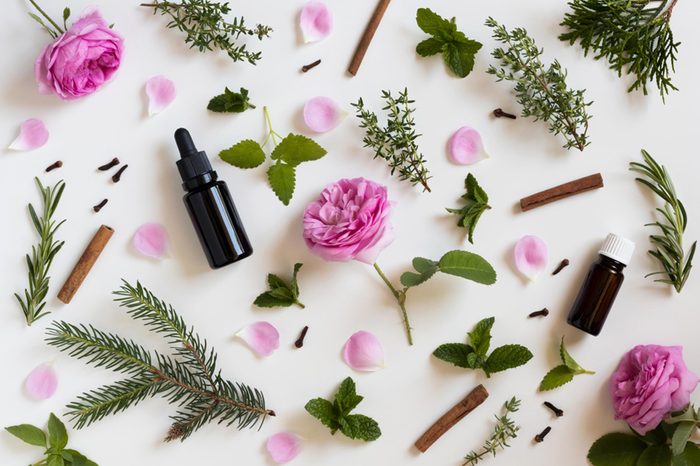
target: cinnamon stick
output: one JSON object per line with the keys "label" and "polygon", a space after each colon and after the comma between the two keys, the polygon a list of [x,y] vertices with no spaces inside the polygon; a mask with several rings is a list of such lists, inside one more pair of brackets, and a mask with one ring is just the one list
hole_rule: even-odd
{"label": "cinnamon stick", "polygon": [[571,181],[535,194],[525,197],[520,200],[520,204],[522,211],[527,211],[555,201],[588,191],[604,187],[603,179],[600,173],[596,173],[582,178]]}
{"label": "cinnamon stick", "polygon": [[356,75],[376,31],[389,5],[390,0],[379,0],[379,2],[373,13],[359,42],[347,71],[353,76]]}
{"label": "cinnamon stick", "polygon": [[112,228],[105,225],[101,225],[76,264],[60,291],[57,298],[65,304],[69,304],[73,297],[81,285],[114,232]]}
{"label": "cinnamon stick", "polygon": [[421,452],[425,452],[428,448],[453,426],[486,400],[489,395],[484,386],[480,384],[476,387],[462,400],[449,410],[432,425],[415,443],[416,448]]}

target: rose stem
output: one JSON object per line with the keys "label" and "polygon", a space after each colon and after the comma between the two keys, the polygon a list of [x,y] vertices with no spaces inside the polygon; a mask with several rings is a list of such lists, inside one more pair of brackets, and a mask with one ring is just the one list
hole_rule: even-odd
{"label": "rose stem", "polygon": [[497,118],[501,118],[502,117],[512,119],[517,119],[516,115],[503,111],[501,108],[498,108],[493,111],[493,115]]}
{"label": "rose stem", "polygon": [[124,171],[127,169],[128,165],[129,164],[124,164],[112,177],[112,181],[115,183],[119,182]]}
{"label": "rose stem", "polygon": [[62,167],[63,163],[63,162],[59,160],[55,162],[47,167],[46,166],[45,172],[49,172],[55,169]]}
{"label": "rose stem", "polygon": [[296,340],[294,344],[296,348],[300,348],[303,347],[304,341],[305,338],[309,328],[308,326],[304,326],[302,330],[301,331],[299,338]]}
{"label": "rose stem", "polygon": [[570,262],[567,258],[563,259],[557,267],[552,273],[552,275],[556,275],[560,272],[566,267],[570,264]]}
{"label": "rose stem", "polygon": [[551,410],[557,417],[561,417],[564,415],[564,411],[558,408],[554,405],[551,403],[545,400],[544,405],[545,406]]}
{"label": "rose stem", "polygon": [[400,307],[406,332],[409,345],[413,345],[413,341],[412,334],[407,312],[405,306],[406,290],[397,290],[390,282],[377,263],[372,264],[376,271],[392,293]]}
{"label": "rose stem", "polygon": [[49,23],[56,28],[56,29],[59,33],[63,33],[65,32],[47,13],[33,0],[29,0],[30,2]]}
{"label": "rose stem", "polygon": [[109,170],[111,168],[119,164],[120,163],[118,159],[118,158],[115,157],[109,162],[105,164],[98,167],[98,170],[103,171]]}
{"label": "rose stem", "polygon": [[301,71],[305,73],[317,66],[321,63],[321,59],[319,59],[315,61],[306,65],[302,66]]}
{"label": "rose stem", "polygon": [[379,1],[357,47],[349,66],[348,71],[352,76],[356,75],[376,31],[389,5],[390,0],[379,0]]}
{"label": "rose stem", "polygon": [[106,198],[101,201],[101,202],[94,206],[93,207],[94,212],[98,212],[107,204],[108,200],[107,198]]}
{"label": "rose stem", "polygon": [[547,426],[541,433],[537,434],[534,438],[535,442],[539,443],[543,442],[545,438],[549,433],[551,431],[551,427]]}

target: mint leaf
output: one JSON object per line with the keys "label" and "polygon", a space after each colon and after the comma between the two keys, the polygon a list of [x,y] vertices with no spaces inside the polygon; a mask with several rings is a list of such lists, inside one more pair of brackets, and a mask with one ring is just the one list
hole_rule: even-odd
{"label": "mint leaf", "polygon": [[26,443],[34,446],[45,447],[47,446],[47,440],[43,431],[37,427],[27,424],[22,424],[20,425],[6,427],[5,430]]}
{"label": "mint leaf", "polygon": [[299,296],[299,290],[297,278],[298,273],[301,268],[302,268],[303,264],[301,263],[295,263],[294,266],[292,278],[290,283],[290,287],[295,298],[296,300]]}
{"label": "mint leaf", "polygon": [[335,396],[335,405],[341,417],[347,415],[363,400],[362,396],[357,395],[355,383],[351,377],[347,377],[341,384]]}
{"label": "mint leaf", "polygon": [[479,219],[483,213],[492,207],[488,203],[488,194],[482,189],[473,175],[470,172],[465,180],[465,185],[466,193],[460,197],[466,201],[466,205],[459,209],[446,208],[446,210],[451,213],[461,215],[457,225],[468,229],[468,241],[473,244],[473,234]]}
{"label": "mint leaf", "polygon": [[562,337],[560,345],[560,356],[563,364],[567,367],[573,372],[577,375],[586,373],[587,374],[595,374],[591,371],[588,371],[579,365],[571,356],[565,347],[564,342],[564,337]]}
{"label": "mint leaf", "polygon": [[48,433],[49,447],[53,449],[60,450],[66,446],[68,441],[68,435],[65,426],[58,417],[51,413],[48,422]]}
{"label": "mint leaf", "polygon": [[265,154],[261,146],[256,142],[252,140],[243,140],[228,149],[223,150],[219,153],[219,157],[224,161],[239,168],[246,169],[254,168],[262,164],[265,159]]}
{"label": "mint leaf", "polygon": [[416,22],[422,31],[433,36],[437,36],[441,34],[449,35],[452,31],[456,31],[456,26],[451,22],[443,18],[428,8],[418,8],[416,15]]}
{"label": "mint leaf", "polygon": [[539,388],[540,391],[547,391],[561,386],[572,381],[576,374],[564,365],[560,365],[549,371],[544,377],[540,383]]}
{"label": "mint leaf", "polygon": [[332,429],[332,433],[335,433],[340,426],[337,420],[337,414],[332,403],[329,401],[322,398],[315,398],[306,403],[305,410],[314,417],[321,421],[322,424]]}
{"label": "mint leaf", "polygon": [[439,359],[453,364],[458,367],[474,369],[473,358],[471,363],[468,358],[470,354],[474,354],[474,349],[469,345],[461,343],[449,343],[440,345],[433,353],[433,356]]}
{"label": "mint leaf", "polygon": [[267,279],[269,290],[259,295],[255,300],[253,304],[257,306],[269,308],[274,307],[287,307],[295,304],[302,308],[306,307],[298,300],[299,294],[299,290],[297,280],[297,274],[303,264],[296,262],[294,269],[291,282],[289,284],[281,278],[274,274],[269,273]]}
{"label": "mint leaf", "polygon": [[649,445],[643,452],[637,461],[636,466],[671,466],[672,456],[671,451],[668,445]]}
{"label": "mint leaf", "polygon": [[414,268],[418,273],[406,272],[402,274],[400,280],[403,285],[407,287],[412,287],[423,283],[429,279],[439,270],[437,262],[421,257],[417,257],[413,259],[412,264]]}
{"label": "mint leaf", "polygon": [[428,38],[419,43],[416,47],[416,51],[420,56],[425,57],[431,56],[442,52],[442,50],[444,43],[436,38]]}
{"label": "mint leaf", "polygon": [[490,285],[496,282],[496,273],[492,266],[483,258],[476,254],[465,251],[458,250],[454,250],[443,255],[438,264],[441,272],[457,276],[482,284]]}
{"label": "mint leaf", "polygon": [[483,364],[483,368],[489,378],[492,373],[499,372],[524,365],[533,357],[532,353],[526,347],[515,344],[499,346],[492,352]]}
{"label": "mint leaf", "polygon": [[646,444],[637,437],[633,435],[620,433],[611,433],[603,436],[594,442],[589,451],[587,457],[593,466],[636,466],[638,460],[646,448]]}
{"label": "mint leaf", "polygon": [[295,188],[295,168],[290,165],[279,163],[270,166],[267,173],[268,177],[268,181],[273,191],[278,198],[284,205],[288,205],[293,195]]}
{"label": "mint leaf", "polygon": [[231,91],[226,86],[224,93],[216,96],[210,100],[207,109],[214,112],[236,113],[240,113],[250,108],[255,108],[255,106],[250,103],[248,96],[248,90],[241,88],[239,93]]}
{"label": "mint leaf", "polygon": [[270,292],[264,292],[256,297],[253,304],[259,307],[267,308],[280,307],[288,307],[294,304],[294,299],[290,296],[289,298],[281,297],[276,296]]}
{"label": "mint leaf", "polygon": [[695,431],[697,424],[692,421],[683,421],[678,424],[672,438],[671,447],[672,454],[675,456],[682,454],[691,435]]}
{"label": "mint leaf", "polygon": [[328,152],[317,143],[311,139],[305,136],[290,133],[274,149],[271,154],[272,160],[281,160],[292,166],[296,166],[303,162],[316,160],[321,158]]}
{"label": "mint leaf", "polygon": [[341,428],[340,429],[343,434],[352,439],[358,439],[366,441],[373,441],[377,439],[381,436],[381,431],[377,422],[373,419],[367,416],[359,414],[353,414],[340,419]]}
{"label": "mint leaf", "polygon": [[484,358],[486,355],[490,346],[491,336],[491,329],[495,321],[495,317],[491,317],[482,320],[477,323],[472,331],[468,333],[469,341],[475,352],[479,357]]}

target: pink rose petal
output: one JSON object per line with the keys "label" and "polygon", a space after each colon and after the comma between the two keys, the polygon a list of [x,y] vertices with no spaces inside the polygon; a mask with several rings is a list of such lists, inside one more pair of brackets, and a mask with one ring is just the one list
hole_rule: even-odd
{"label": "pink rose petal", "polygon": [[377,371],[384,368],[384,350],[379,340],[374,334],[364,331],[358,331],[349,338],[345,345],[343,352],[343,357],[348,366],[358,371],[369,372]]}
{"label": "pink rose petal", "polygon": [[334,129],[340,122],[345,115],[339,108],[335,101],[327,97],[319,96],[308,100],[304,106],[303,113],[304,121],[310,130],[319,133],[323,133]]}
{"label": "pink rose petal", "polygon": [[279,348],[279,334],[276,328],[270,323],[264,321],[260,321],[249,325],[241,330],[236,335],[247,343],[251,349],[261,356],[268,356]]}
{"label": "pink rose petal", "polygon": [[47,364],[42,364],[34,369],[25,380],[24,386],[27,393],[33,398],[39,400],[44,400],[52,397],[56,391],[58,384],[58,378],[53,368]]}
{"label": "pink rose petal", "polygon": [[280,464],[289,462],[290,461],[297,457],[301,450],[301,442],[299,436],[290,432],[280,432],[269,437],[266,443],[267,450],[273,461]]}
{"label": "pink rose petal", "polygon": [[13,141],[9,147],[10,150],[28,151],[39,148],[47,142],[49,135],[48,131],[42,120],[34,118],[31,118],[24,121],[20,126],[20,130],[17,138]]}
{"label": "pink rose petal", "polygon": [[156,258],[161,258],[167,253],[169,246],[169,238],[165,227],[156,223],[146,223],[138,228],[133,237],[132,243],[137,251],[146,256]]}
{"label": "pink rose petal", "polygon": [[537,276],[546,266],[548,262],[548,249],[546,244],[540,237],[529,235],[525,235],[516,244],[514,250],[514,257],[515,265],[519,272],[531,280],[534,280]]}
{"label": "pink rose petal", "polygon": [[173,82],[160,74],[149,79],[146,84],[146,93],[149,100],[149,115],[154,115],[164,110],[176,97],[176,89]]}
{"label": "pink rose petal", "polygon": [[462,165],[472,165],[490,156],[485,151],[480,133],[474,128],[467,126],[463,126],[453,134],[448,142],[448,148],[449,158],[455,163]]}
{"label": "pink rose petal", "polygon": [[320,41],[329,35],[333,28],[333,16],[325,3],[317,1],[309,1],[302,9],[300,17],[300,26],[305,43]]}

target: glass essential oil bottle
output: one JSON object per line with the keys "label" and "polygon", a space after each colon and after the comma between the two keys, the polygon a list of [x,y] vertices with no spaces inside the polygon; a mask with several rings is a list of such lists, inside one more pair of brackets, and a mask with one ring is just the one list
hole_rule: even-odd
{"label": "glass essential oil bottle", "polygon": [[630,260],[635,247],[633,242],[623,237],[613,234],[609,234],[599,252],[598,260],[592,264],[575,300],[568,316],[567,322],[571,325],[592,335],[596,336],[600,333],[624,279],[623,270]]}
{"label": "glass essential oil bottle", "polygon": [[182,197],[210,266],[214,268],[219,268],[250,256],[253,250],[242,223],[225,182],[218,180],[218,174],[213,170],[205,152],[197,150],[188,131],[182,127],[175,131],[175,139],[181,158],[176,163],[183,182],[182,186],[187,193]]}

